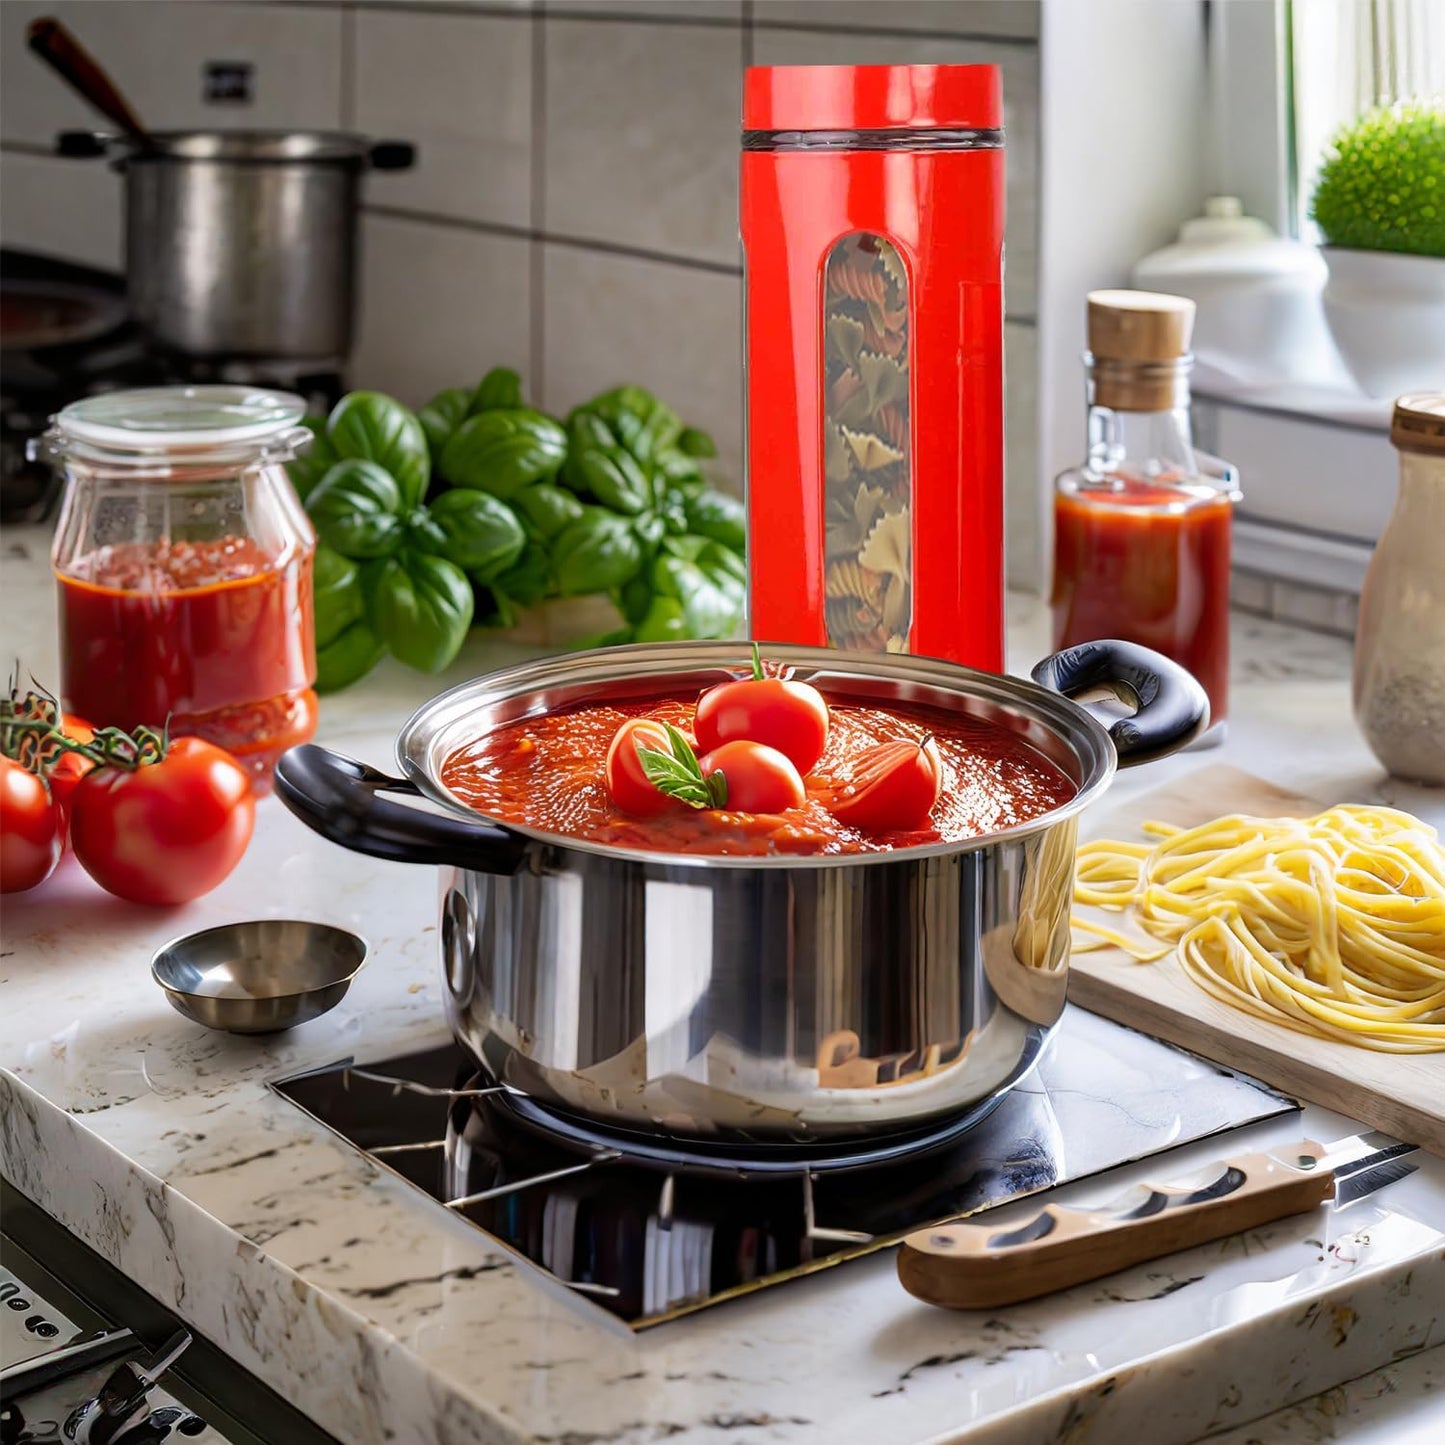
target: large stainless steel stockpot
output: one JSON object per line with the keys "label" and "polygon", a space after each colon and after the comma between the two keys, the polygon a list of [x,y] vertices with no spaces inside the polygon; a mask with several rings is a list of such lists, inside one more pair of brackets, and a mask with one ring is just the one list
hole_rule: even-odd
{"label": "large stainless steel stockpot", "polygon": [[131,309],[139,323],[161,344],[193,358],[248,358],[336,363],[350,352],[354,312],[359,190],[364,169],[403,169],[415,159],[412,147],[403,143],[375,144],[358,136],[326,132],[193,131],[150,134],[143,144],[129,138],[72,132],[61,137],[61,152],[76,155],[115,154],[125,181],[127,291]]}
{"label": "large stainless steel stockpot", "polygon": [[[354,850],[385,858],[442,865],[440,931],[448,1017],[456,1035],[493,1077],[542,1103],[622,1130],[791,1143],[918,1129],[933,1120],[985,1111],[1030,1068],[1065,1004],[1072,873],[1078,814],[1105,790],[1116,767],[1172,752],[1202,730],[1209,712],[1202,688],[1183,670],[1148,650],[1119,642],[1088,643],[1040,662],[1033,683],[927,659],[767,644],[766,654],[835,699],[928,704],[985,718],[1007,729],[1061,767],[1078,789],[1070,802],[1027,824],[962,842],[865,855],[745,857],[680,855],[616,847],[490,822],[450,794],[439,779],[447,757],[493,728],[526,717],[593,702],[697,692],[736,673],[739,647],[728,642],[614,648],[537,661],[471,681],[426,703],[401,730],[398,779],[311,745],[284,754],[275,773],[277,795],[314,830]],[[1120,684],[1139,701],[1138,712],[1108,728],[1064,693]],[[390,791],[420,794],[444,810],[427,813],[382,796]]]}

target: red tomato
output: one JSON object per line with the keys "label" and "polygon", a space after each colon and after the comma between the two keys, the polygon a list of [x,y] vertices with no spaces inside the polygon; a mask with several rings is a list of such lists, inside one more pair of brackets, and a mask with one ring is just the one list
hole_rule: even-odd
{"label": "red tomato", "polygon": [[245,851],[254,827],[254,804],[248,772],[227,753],[202,739],[183,737],[171,741],[164,760],[131,770],[103,765],[86,774],[73,789],[70,822],[72,846],[81,865],[107,891],[139,903],[165,905],[185,902],[207,893],[227,877]]}
{"label": "red tomato", "polygon": [[800,773],[807,773],[823,754],[828,728],[828,708],[820,692],[808,684],[773,678],[754,677],[723,683],[704,692],[696,705],[695,728],[700,747],[708,752],[726,743],[741,739],[762,744],[786,755]]}
{"label": "red tomato", "polygon": [[777,749],[754,741],[735,740],[721,744],[698,760],[705,779],[720,771],[726,781],[727,795],[723,806],[730,811],[769,814],[800,807],[805,803],[805,790],[799,771],[790,758]]}
{"label": "red tomato", "polygon": [[[48,781],[57,804],[68,817],[70,797],[77,783],[95,765],[91,760],[77,753],[66,752],[59,757],[49,772]],[[89,743],[94,737],[94,728],[82,719],[67,714],[62,720],[61,729],[65,736],[76,742]]]}
{"label": "red tomato", "polygon": [[940,791],[942,774],[941,759],[935,742],[930,737],[922,742],[909,739],[890,740],[873,746],[859,757],[850,780],[832,792],[824,801],[835,817],[847,825],[871,833],[917,831],[926,827]]}
{"label": "red tomato", "polygon": [[8,893],[28,890],[43,882],[55,869],[63,852],[64,832],[63,816],[43,781],[10,758],[0,756],[0,892]]}
{"label": "red tomato", "polygon": [[671,743],[663,723],[651,719],[635,718],[624,723],[616,732],[609,747],[605,764],[605,780],[607,791],[614,804],[623,811],[636,817],[649,817],[676,810],[681,806],[678,801],[659,790],[646,776],[638,752],[639,746],[665,753],[671,753]]}

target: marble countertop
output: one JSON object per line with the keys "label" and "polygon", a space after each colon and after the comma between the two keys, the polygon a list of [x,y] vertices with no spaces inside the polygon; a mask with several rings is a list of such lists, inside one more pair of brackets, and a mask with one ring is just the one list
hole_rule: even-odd
{"label": "marble countertop", "polygon": [[[265,1088],[265,1079],[351,1054],[363,1063],[443,1040],[432,870],[368,861],[325,844],[268,800],[246,859],[220,890],[188,907],[156,914],[102,895],[69,860],[42,891],[6,900],[0,966],[0,1167],[14,1183],[154,1295],[345,1442],[416,1445],[746,1442],[1100,1441],[1129,1436],[1158,1445],[1228,1429],[1231,1442],[1331,1438],[1318,1423],[1349,1422],[1350,1439],[1403,1440],[1400,1405],[1424,1418],[1439,1399],[1442,1308],[1445,1297],[1445,1162],[1424,1158],[1416,1175],[1339,1215],[1309,1215],[1025,1306],[980,1315],[929,1310],[900,1291],[889,1254],[866,1258],[634,1336],[357,1155]],[[1122,793],[1222,759],[1319,797],[1387,800],[1445,825],[1445,797],[1386,780],[1350,723],[1346,643],[1240,616],[1230,737],[1222,750],[1186,754],[1117,780]],[[147,974],[157,944],[208,923],[257,914],[323,917],[368,935],[374,955],[341,1007],[279,1039],[248,1040],[206,1033],[170,1010]],[[449,675],[429,679],[391,665],[323,706],[321,740],[383,766],[391,762],[389,740],[412,707],[449,682],[530,654],[494,639],[475,638]],[[0,646],[43,681],[57,675],[45,537],[33,529],[0,532]],[[1350,1121],[1313,1108],[1231,1138],[1230,1148],[1356,1133]],[[1012,599],[1009,659],[1022,670],[1045,649],[1046,619],[1036,600]],[[1059,1193],[1096,1199],[1144,1173],[1137,1167]],[[1181,1172],[1220,1154],[1218,1140],[1169,1156]]]}

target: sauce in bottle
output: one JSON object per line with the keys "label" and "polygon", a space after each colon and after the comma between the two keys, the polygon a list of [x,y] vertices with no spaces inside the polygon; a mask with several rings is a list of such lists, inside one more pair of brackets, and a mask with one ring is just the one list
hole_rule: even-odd
{"label": "sauce in bottle", "polygon": [[1233,504],[1239,497],[1234,469],[1193,449],[1188,416],[1188,341],[1195,306],[1185,299],[1130,292],[1096,292],[1089,296],[1089,453],[1085,466],[1063,473],[1056,482],[1054,574],[1051,598],[1056,648],[1112,636],[1151,647],[1191,670],[1209,694],[1214,740],[1220,740],[1228,705],[1230,554]]}

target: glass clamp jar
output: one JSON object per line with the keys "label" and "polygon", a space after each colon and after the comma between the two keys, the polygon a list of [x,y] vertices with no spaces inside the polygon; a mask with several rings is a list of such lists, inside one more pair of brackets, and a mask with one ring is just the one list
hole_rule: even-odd
{"label": "glass clamp jar", "polygon": [[301,397],[237,386],[143,388],[91,397],[64,408],[31,447],[32,460],[47,459],[64,473],[65,491],[51,557],[58,585],[63,707],[97,727],[168,727],[171,734],[199,736],[229,751],[251,771],[258,790],[267,792],[279,753],[312,737],[317,715],[312,589],[315,535],[283,468],[309,440]]}

